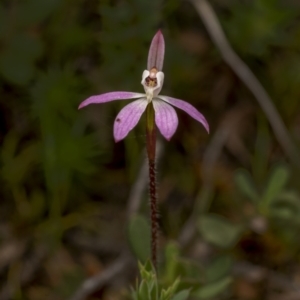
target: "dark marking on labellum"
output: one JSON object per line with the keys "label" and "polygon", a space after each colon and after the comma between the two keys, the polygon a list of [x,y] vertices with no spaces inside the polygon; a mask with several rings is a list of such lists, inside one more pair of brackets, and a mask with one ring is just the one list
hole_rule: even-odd
{"label": "dark marking on labellum", "polygon": [[145,80],[146,86],[151,87],[156,87],[157,85],[157,78],[151,78],[149,75]]}

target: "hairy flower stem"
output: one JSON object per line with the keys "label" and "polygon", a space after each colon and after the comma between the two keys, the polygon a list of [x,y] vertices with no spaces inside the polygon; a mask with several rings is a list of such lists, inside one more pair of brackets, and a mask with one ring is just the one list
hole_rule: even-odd
{"label": "hairy flower stem", "polygon": [[156,130],[155,126],[154,117],[155,116],[153,106],[150,102],[146,109],[146,144],[148,157],[149,167],[149,183],[150,205],[151,231],[151,260],[153,265],[156,270],[157,266],[157,250],[158,228],[158,218],[157,205],[156,184],[155,161],[156,137]]}

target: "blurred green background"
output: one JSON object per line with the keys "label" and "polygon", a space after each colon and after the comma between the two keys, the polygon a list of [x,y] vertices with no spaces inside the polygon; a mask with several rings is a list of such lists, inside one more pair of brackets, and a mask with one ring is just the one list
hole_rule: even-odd
{"label": "blurred green background", "polygon": [[[184,287],[192,289],[192,299],[238,299],[245,300],[266,299],[275,300],[300,299],[300,171],[286,157],[277,141],[266,117],[252,94],[222,59],[219,51],[213,43],[193,5],[187,1],[171,0],[22,0],[0,0],[0,183],[0,299],[57,300],[70,299],[85,279],[103,272],[127,247],[138,261],[145,259],[148,253],[148,194],[146,190],[139,195],[141,206],[137,213],[128,217],[128,200],[134,188],[148,182],[139,175],[145,159],[145,124],[143,119],[124,141],[115,144],[112,132],[114,118],[125,102],[90,106],[81,111],[77,111],[78,104],[90,95],[119,90],[142,92],[141,75],[146,66],[149,45],[157,29],[161,28],[166,44],[164,94],[189,101],[205,115],[212,131],[208,136],[203,127],[183,112],[178,111],[179,128],[169,143],[161,139],[162,150],[157,169],[160,219],[160,271],[163,282],[171,282],[180,275]],[[215,0],[211,3],[232,46],[265,87],[288,129],[293,142],[300,150],[300,2],[296,0]],[[130,285],[134,286],[137,273],[136,263],[90,295],[87,299],[125,299]]]}

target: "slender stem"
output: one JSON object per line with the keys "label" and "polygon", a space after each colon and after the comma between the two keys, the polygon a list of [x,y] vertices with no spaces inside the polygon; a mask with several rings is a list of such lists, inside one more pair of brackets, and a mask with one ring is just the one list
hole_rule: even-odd
{"label": "slender stem", "polygon": [[156,270],[157,267],[157,250],[158,228],[158,217],[157,206],[156,183],[155,160],[156,138],[156,130],[154,120],[154,111],[152,103],[147,106],[146,113],[147,124],[146,127],[146,144],[148,157],[149,167],[149,183],[150,205],[151,231],[151,260],[153,265]]}
{"label": "slender stem", "polygon": [[151,257],[152,263],[156,270],[157,266],[157,245],[158,229],[157,208],[156,188],[155,173],[155,162],[151,160],[149,160],[149,178],[150,200],[150,207],[151,213],[150,211],[151,221]]}

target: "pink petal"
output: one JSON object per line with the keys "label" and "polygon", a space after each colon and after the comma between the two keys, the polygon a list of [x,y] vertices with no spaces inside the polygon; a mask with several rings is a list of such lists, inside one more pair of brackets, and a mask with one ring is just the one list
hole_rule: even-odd
{"label": "pink petal", "polygon": [[130,92],[118,91],[116,92],[111,92],[103,94],[92,96],[83,101],[79,106],[79,110],[80,109],[90,104],[97,104],[109,102],[119,100],[125,100],[129,99],[140,98],[146,96],[143,94]]}
{"label": "pink petal", "polygon": [[116,142],[117,142],[125,138],[130,131],[135,127],[146,108],[148,104],[147,99],[143,98],[130,103],[130,104],[126,105],[119,113],[116,118],[114,124],[114,137]]}
{"label": "pink petal", "polygon": [[172,97],[159,95],[158,97],[168,103],[184,111],[190,115],[193,118],[199,122],[204,126],[208,133],[209,133],[209,127],[208,123],[205,118],[197,109],[187,102],[179,99],[173,98]]}
{"label": "pink petal", "polygon": [[165,48],[165,44],[163,35],[160,30],[159,30],[153,38],[149,49],[148,60],[147,68],[149,71],[153,68],[155,67],[158,71],[162,71],[163,65]]}
{"label": "pink petal", "polygon": [[168,104],[158,99],[156,99],[152,101],[155,112],[155,120],[156,124],[160,131],[163,136],[168,140],[172,137],[176,130],[178,125],[178,120],[176,112],[174,108]]}

